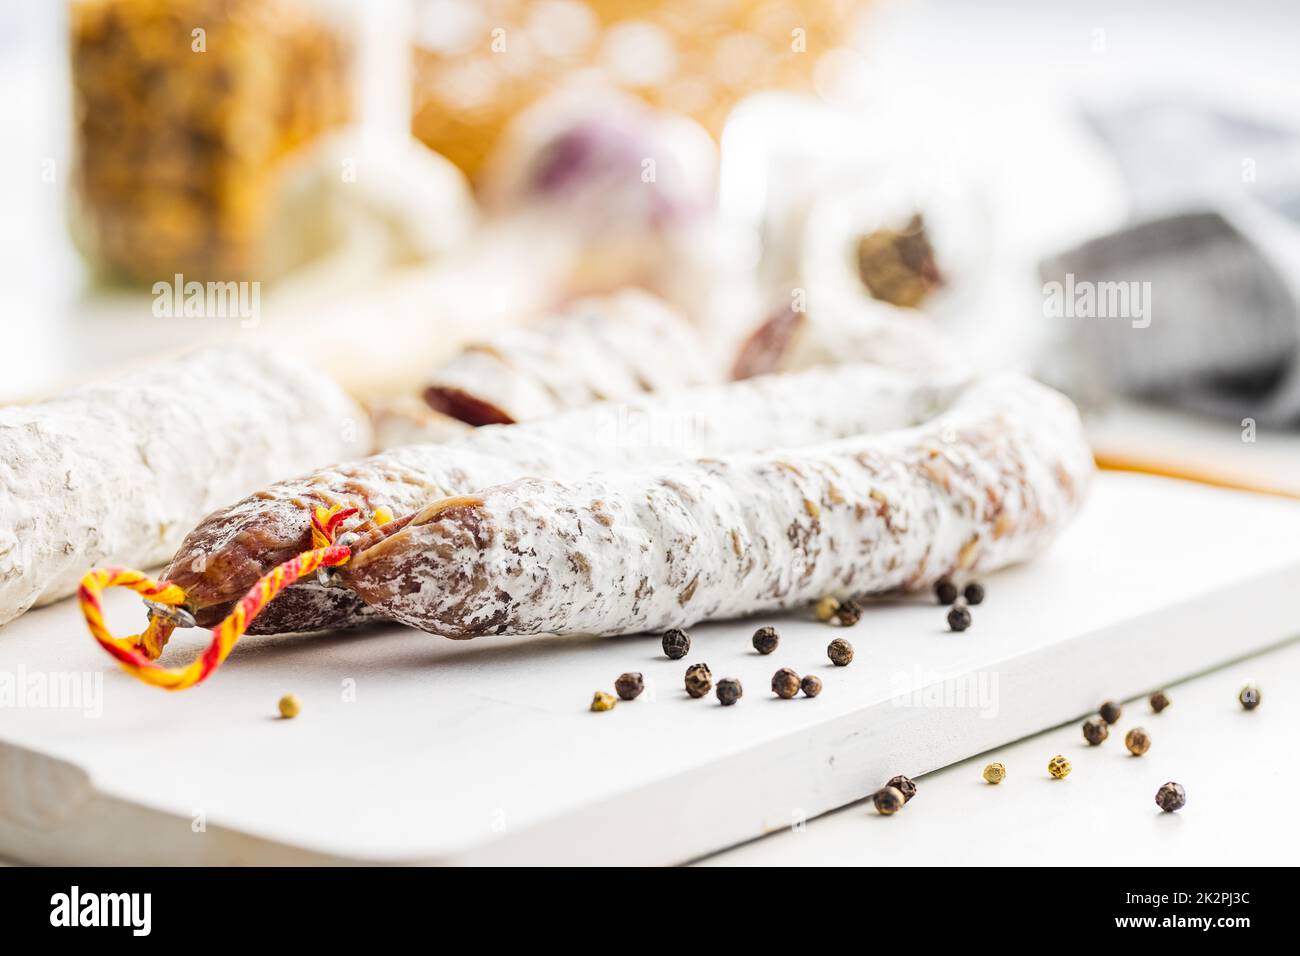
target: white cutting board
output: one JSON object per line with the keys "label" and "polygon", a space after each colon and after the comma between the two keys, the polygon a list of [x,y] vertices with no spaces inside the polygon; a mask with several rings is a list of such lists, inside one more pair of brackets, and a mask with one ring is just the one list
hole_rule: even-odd
{"label": "white cutting board", "polygon": [[[247,638],[206,685],[172,694],[141,685],[110,667],[69,603],[30,613],[0,631],[0,674],[105,671],[100,717],[69,708],[0,707],[0,856],[47,863],[271,863],[275,862],[512,863],[671,863],[684,861],[857,800],[895,773],[920,774],[1083,715],[1108,697],[1123,699],[1300,635],[1300,503],[1136,475],[1102,474],[1080,519],[1040,562],[987,578],[988,596],[965,635],[946,631],[943,610],[923,599],[872,604],[859,626],[845,632],[794,616],[695,628],[690,657],[677,663],[661,656],[657,637],[484,639],[458,644],[399,627],[326,636]],[[733,708],[685,697],[680,679],[694,660],[743,681],[746,696]],[[602,714],[586,710],[592,694],[626,670],[642,670],[650,687],[643,698]],[[781,665],[821,675],[826,688],[817,699],[777,700],[767,691],[771,673]],[[768,658],[750,649],[752,629],[770,621],[782,632],[781,648]],[[852,666],[834,669],[824,655],[827,642],[841,633],[857,648]],[[130,595],[109,610],[119,632],[142,619]],[[292,690],[304,703],[298,720],[275,720],[277,699]],[[168,651],[173,663],[197,648],[201,635],[190,631]]]}

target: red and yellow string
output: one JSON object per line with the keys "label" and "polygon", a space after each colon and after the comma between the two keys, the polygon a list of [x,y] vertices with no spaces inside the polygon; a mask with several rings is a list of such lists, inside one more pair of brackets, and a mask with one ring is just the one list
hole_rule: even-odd
{"label": "red and yellow string", "polygon": [[157,604],[176,607],[184,604],[187,596],[180,586],[155,580],[136,570],[113,567],[93,570],[83,577],[77,596],[90,633],[126,672],[146,683],[169,690],[182,690],[202,682],[221,665],[262,609],[284,589],[321,567],[342,566],[351,558],[351,548],[334,542],[340,524],[356,513],[357,509],[338,506],[314,509],[311,525],[313,548],[272,569],[251,588],[223,621],[211,629],[212,639],[201,656],[181,668],[166,668],[155,661],[175,624],[155,614],[145,632],[124,638],[114,637],[105,625],[100,597],[107,587],[124,587]]}

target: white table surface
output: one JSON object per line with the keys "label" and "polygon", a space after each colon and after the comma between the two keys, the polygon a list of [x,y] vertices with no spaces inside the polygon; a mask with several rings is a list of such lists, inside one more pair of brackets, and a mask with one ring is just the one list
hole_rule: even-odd
{"label": "white table surface", "polygon": [[[1122,718],[1102,746],[1086,746],[1078,722],[1043,733],[918,778],[918,795],[897,816],[881,817],[867,800],[701,861],[704,866],[814,865],[849,866],[952,865],[1294,865],[1300,857],[1300,837],[1287,796],[1300,789],[1300,762],[1294,759],[1295,730],[1300,726],[1300,645],[1300,641],[1170,687],[1171,706],[1156,716],[1145,699],[1126,703]],[[1163,814],[1153,802],[1158,787],[1171,779],[1187,789],[1187,807],[1175,814]],[[1133,726],[1144,726],[1154,742],[1142,758],[1132,757],[1123,746],[1123,735]],[[1254,712],[1243,711],[1235,696],[1248,679],[1260,685],[1264,700]],[[1055,754],[1065,754],[1073,764],[1072,774],[1060,781],[1048,777],[1046,763]],[[1009,777],[997,787],[984,783],[981,769],[992,760],[1006,764]]]}

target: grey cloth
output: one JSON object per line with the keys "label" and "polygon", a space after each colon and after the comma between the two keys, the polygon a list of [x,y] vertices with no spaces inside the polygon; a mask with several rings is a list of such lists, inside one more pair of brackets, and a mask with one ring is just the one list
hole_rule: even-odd
{"label": "grey cloth", "polygon": [[[1042,281],[1076,290],[1075,307],[1063,316],[1074,387],[1087,392],[1110,391],[1151,398],[1234,419],[1252,418],[1262,425],[1300,426],[1300,160],[1300,134],[1219,112],[1178,103],[1150,102],[1125,109],[1087,114],[1088,122],[1112,152],[1129,188],[1133,221],[1125,227],[1040,262]],[[1115,315],[1116,289],[1129,297],[1118,299],[1123,314]]]}

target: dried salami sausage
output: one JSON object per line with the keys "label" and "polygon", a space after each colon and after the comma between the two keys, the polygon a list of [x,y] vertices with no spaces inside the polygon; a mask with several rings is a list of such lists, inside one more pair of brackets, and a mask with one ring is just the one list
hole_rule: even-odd
{"label": "dried salami sausage", "polygon": [[0,409],[0,625],[32,606],[70,595],[88,566],[103,563],[155,566],[167,561],[193,523],[217,507],[284,474],[299,472],[371,447],[366,415],[332,381],[297,363],[241,349],[209,349],[36,404]]}
{"label": "dried salami sausage", "polygon": [[828,594],[843,596],[922,588],[957,570],[985,572],[1031,558],[1048,545],[1081,504],[1094,466],[1077,414],[1066,398],[1026,379],[1008,375],[974,385],[947,411],[922,426],[802,449],[770,451],[562,481],[534,477],[440,501],[361,538],[338,576],[376,611],[414,627],[455,639],[500,633],[630,633],[795,606]]}
{"label": "dried salami sausage", "polygon": [[646,392],[657,392],[716,382],[724,377],[720,362],[709,361],[706,343],[698,331],[664,303],[641,291],[628,290],[605,297],[581,300],[538,324],[512,327],[467,347],[440,367],[425,384],[424,396],[431,409],[471,425],[508,424],[547,417],[597,402],[628,399]]}
{"label": "dried salami sausage", "polygon": [[[927,382],[888,369],[862,365],[822,369],[594,406],[535,423],[478,428],[451,442],[404,447],[273,485],[207,518],[186,537],[165,577],[184,588],[201,624],[214,624],[259,576],[310,545],[310,508],[340,504],[360,510],[346,529],[362,535],[377,530],[384,515],[403,516],[445,496],[461,494],[527,476],[574,476],[696,456],[820,442],[845,436],[903,427],[925,421],[946,406],[961,389],[957,378]],[[360,623],[374,616],[354,596],[303,582],[284,592],[254,624],[254,633],[318,629]]]}

